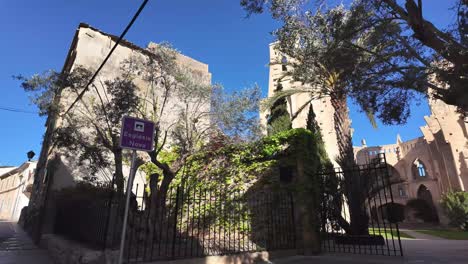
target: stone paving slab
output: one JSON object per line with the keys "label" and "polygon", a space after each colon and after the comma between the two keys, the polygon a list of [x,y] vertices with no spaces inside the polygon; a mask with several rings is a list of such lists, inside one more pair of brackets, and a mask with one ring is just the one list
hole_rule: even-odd
{"label": "stone paving slab", "polygon": [[12,222],[0,221],[0,264],[49,264],[54,263],[45,250],[38,248],[31,240],[28,236],[16,223]]}
{"label": "stone paving slab", "polygon": [[38,249],[27,235],[16,223],[8,222],[0,222],[0,251],[23,250],[27,250]]}
{"label": "stone paving slab", "polygon": [[47,254],[44,250],[35,249],[33,250],[26,250],[4,251],[0,251],[0,264],[52,264],[54,263]]}

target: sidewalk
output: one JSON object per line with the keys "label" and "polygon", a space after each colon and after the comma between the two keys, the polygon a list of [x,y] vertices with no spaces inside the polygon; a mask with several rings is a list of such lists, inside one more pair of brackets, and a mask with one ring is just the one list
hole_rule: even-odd
{"label": "sidewalk", "polygon": [[0,221],[0,264],[49,264],[53,262],[45,250],[37,248],[27,235],[16,223],[12,222]]}
{"label": "sidewalk", "polygon": [[443,238],[426,234],[422,233],[407,229],[402,229],[399,231],[401,231],[411,236],[415,239],[426,240],[446,240]]}
{"label": "sidewalk", "polygon": [[402,244],[405,257],[385,256],[360,255],[354,254],[326,254],[318,256],[313,256],[309,257],[303,256],[297,256],[273,260],[272,264],[411,264],[415,263],[446,264],[466,264],[468,259],[467,241],[459,240],[443,240],[409,239],[407,240],[402,240]]}

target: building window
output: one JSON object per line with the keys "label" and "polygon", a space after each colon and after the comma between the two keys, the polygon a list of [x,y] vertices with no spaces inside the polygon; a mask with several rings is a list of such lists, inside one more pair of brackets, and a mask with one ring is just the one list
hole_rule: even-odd
{"label": "building window", "polygon": [[420,177],[425,177],[426,175],[425,169],[423,164],[421,162],[418,166],[418,172]]}
{"label": "building window", "polygon": [[427,177],[428,176],[426,168],[424,164],[421,160],[417,159],[414,162],[412,167],[413,173],[415,179],[423,177]]}
{"label": "building window", "polygon": [[279,169],[280,173],[280,182],[285,183],[291,183],[293,179],[293,168],[288,166],[289,167],[285,167],[281,166]]}
{"label": "building window", "polygon": [[398,192],[400,197],[406,197],[406,193],[404,188],[403,186],[399,186],[398,188]]}
{"label": "building window", "polygon": [[283,56],[281,60],[282,66],[282,71],[287,71],[287,65],[286,67],[287,61],[287,60],[286,56]]}

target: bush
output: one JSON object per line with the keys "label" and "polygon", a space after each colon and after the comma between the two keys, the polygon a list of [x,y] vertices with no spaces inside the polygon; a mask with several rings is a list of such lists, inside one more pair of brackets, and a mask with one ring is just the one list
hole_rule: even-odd
{"label": "bush", "polygon": [[407,202],[407,207],[412,209],[416,212],[415,216],[425,222],[438,222],[438,217],[434,207],[425,200],[421,199],[417,198],[419,199],[412,199]]}
{"label": "bush", "polygon": [[441,201],[442,206],[444,210],[450,221],[451,225],[468,231],[468,192],[458,191],[460,192],[450,192],[444,195]]}
{"label": "bush", "polygon": [[403,222],[405,218],[404,211],[404,206],[396,203],[389,203],[383,206],[384,218],[388,220],[391,223]]}

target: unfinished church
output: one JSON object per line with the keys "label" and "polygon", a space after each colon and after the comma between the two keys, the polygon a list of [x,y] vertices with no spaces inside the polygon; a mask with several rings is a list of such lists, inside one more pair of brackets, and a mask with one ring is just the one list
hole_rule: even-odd
{"label": "unfinished church", "polygon": [[[439,100],[429,98],[430,116],[425,116],[426,125],[420,128],[424,136],[403,142],[398,135],[395,144],[376,146],[367,146],[364,139],[361,146],[354,148],[357,164],[364,164],[380,153],[385,153],[392,177],[402,179],[399,183],[391,185],[394,201],[400,209],[401,217],[404,222],[435,222],[439,221],[444,224],[448,222],[439,204],[443,194],[449,191],[468,191],[468,120],[456,111],[456,107],[448,105]],[[426,208],[424,212],[420,212],[421,208]]]}
{"label": "unfinished church", "polygon": [[[367,146],[364,139],[361,146],[354,146],[355,161],[360,165],[367,164],[380,153],[385,153],[387,162],[390,168],[389,172],[393,179],[400,179],[391,186],[393,198],[399,209],[401,222],[440,222],[444,224],[448,222],[442,211],[440,200],[444,193],[457,190],[468,191],[468,120],[456,111],[456,107],[448,105],[439,100],[432,99],[428,101],[432,115],[424,117],[427,124],[421,128],[423,136],[412,140],[404,141],[398,136],[395,144],[376,146]],[[332,161],[337,165],[335,160],[339,153],[338,145],[333,116],[335,111],[328,97],[311,101],[315,113],[317,122],[320,127],[327,152]],[[269,45],[270,57],[268,97],[273,96],[279,84],[286,90],[302,84],[292,82],[290,77],[281,78],[288,69],[286,65],[282,63],[285,59],[279,52],[274,49],[274,43]],[[294,94],[287,99],[287,110],[291,117],[311,98],[306,94]],[[301,111],[296,118],[292,120],[292,128],[305,128],[307,121],[307,111]],[[260,119],[263,126],[267,126],[269,111],[260,113]]]}

